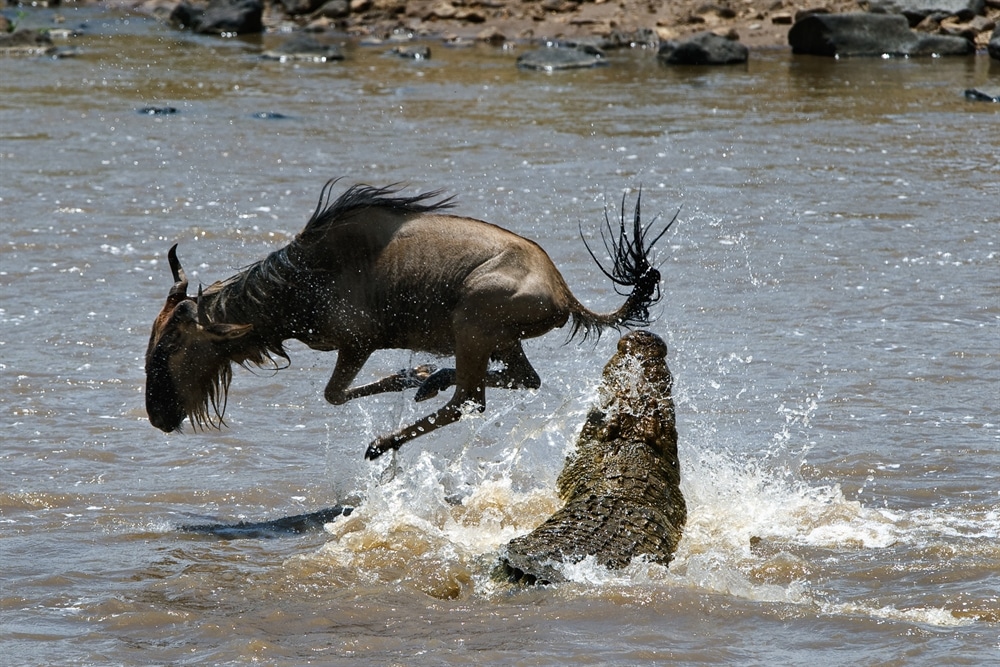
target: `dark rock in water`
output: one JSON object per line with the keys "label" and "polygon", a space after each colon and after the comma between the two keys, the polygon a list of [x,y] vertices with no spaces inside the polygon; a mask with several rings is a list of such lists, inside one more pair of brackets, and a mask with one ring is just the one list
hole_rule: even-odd
{"label": "dark rock in water", "polygon": [[340,505],[306,514],[259,522],[240,522],[233,524],[224,524],[220,523],[210,524],[184,525],[180,527],[181,531],[209,535],[224,539],[243,539],[274,538],[322,530],[323,526],[341,516],[349,516],[353,511],[352,507]]}
{"label": "dark rock in water", "polygon": [[276,4],[280,4],[288,15],[296,15],[307,14],[314,11],[322,5],[322,0],[276,0]]}
{"label": "dark rock in water", "polygon": [[45,31],[23,28],[13,32],[0,34],[0,54],[7,55],[24,55],[29,56],[54,55],[57,50],[50,37]]}
{"label": "dark rock in water", "polygon": [[917,25],[925,18],[932,15],[947,16],[955,16],[964,21],[970,20],[975,16],[983,12],[985,5],[985,0],[871,0],[868,5],[868,11],[883,14],[901,14],[907,17],[911,27]]}
{"label": "dark rock in water", "polygon": [[253,119],[267,120],[285,120],[290,118],[290,117],[280,113],[276,112],[256,112],[250,115]]}
{"label": "dark rock in water", "polygon": [[990,57],[997,60],[1000,60],[1000,23],[994,29],[987,47]]}
{"label": "dark rock in water", "polygon": [[423,60],[430,59],[431,55],[430,47],[423,45],[407,45],[403,46],[396,46],[389,53],[404,58],[418,60]]}
{"label": "dark rock in water", "polygon": [[641,28],[633,31],[614,30],[604,39],[599,42],[600,48],[605,49],[634,48],[658,48],[660,40],[657,34],[654,30],[647,28]]}
{"label": "dark rock in water", "polygon": [[263,32],[263,0],[211,0],[205,9],[193,6],[184,0],[170,14],[169,23],[177,28],[188,29],[201,34],[251,34]]}
{"label": "dark rock in water", "polygon": [[552,583],[565,580],[558,564],[578,562],[591,555],[598,564],[613,569],[625,567],[632,559],[643,555],[655,563],[668,564],[677,548],[687,516],[685,501],[681,492],[674,407],[671,394],[672,378],[666,364],[667,345],[655,334],[640,330],[628,334],[619,341],[617,352],[606,365],[600,389],[600,403],[590,411],[578,439],[576,450],[567,460],[556,484],[565,505],[529,534],[510,541],[501,552],[498,574],[512,581],[526,583]]}
{"label": "dark rock in water", "polygon": [[809,14],[795,23],[788,33],[788,39],[794,53],[839,57],[947,55],[964,55],[973,54],[975,50],[974,44],[965,38],[941,35],[921,35],[911,30],[906,17],[899,15],[860,13],[842,14]]}
{"label": "dark rock in water", "polygon": [[601,66],[607,64],[604,52],[596,47],[582,45],[568,47],[556,46],[539,49],[527,52],[518,57],[517,66],[521,68],[546,71],[550,71]]}
{"label": "dark rock in water", "polygon": [[1000,90],[988,92],[976,89],[965,89],[964,94],[965,98],[972,101],[976,101],[996,103],[1000,103]]}
{"label": "dark rock in water", "polygon": [[164,107],[160,107],[146,106],[148,107],[143,107],[137,110],[138,114],[154,116],[171,115],[178,113],[178,110],[174,107],[168,106]]}
{"label": "dark rock in water", "polygon": [[743,63],[747,61],[749,56],[749,48],[737,41],[728,39],[713,33],[707,32],[695,36],[687,40],[678,42],[668,41],[660,46],[657,57],[660,62],[671,65],[721,65]]}
{"label": "dark rock in water", "polygon": [[303,60],[319,62],[336,61],[343,60],[344,56],[336,45],[326,45],[321,43],[313,37],[304,33],[298,33],[275,48],[262,52],[262,58],[284,61],[293,60]]}

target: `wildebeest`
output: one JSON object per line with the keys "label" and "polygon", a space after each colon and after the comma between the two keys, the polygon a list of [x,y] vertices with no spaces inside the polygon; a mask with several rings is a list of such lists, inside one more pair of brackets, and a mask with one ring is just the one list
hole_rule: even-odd
{"label": "wildebeest", "polygon": [[[412,439],[458,420],[467,404],[483,411],[486,387],[538,388],[541,380],[523,352],[522,339],[540,336],[572,319],[572,334],[598,332],[603,328],[648,325],[649,307],[660,299],[659,272],[649,262],[649,251],[675,220],[676,215],[654,239],[640,220],[641,193],[637,200],[630,238],[623,210],[617,231],[606,214],[601,236],[614,263],[605,269],[588,244],[586,249],[617,288],[632,288],[621,308],[606,314],[592,312],[576,299],[547,254],[533,242],[493,224],[445,213],[454,203],[437,191],[402,197],[399,187],[352,186],[330,204],[334,179],[325,184],[311,219],[291,243],[224,281],[214,283],[194,297],[187,294],[188,281],[173,246],[167,254],[175,283],[154,323],[146,354],[146,406],[151,424],[166,432],[178,430],[186,416],[194,427],[222,427],[233,364],[260,366],[288,358],[283,342],[294,338],[319,351],[339,350],[336,365],[323,395],[332,405],[360,397],[417,387],[416,400],[424,400],[455,384],[452,398],[435,412],[371,443],[365,454],[370,460]],[[454,370],[419,366],[355,388],[349,385],[375,350],[395,348],[455,356]]]}

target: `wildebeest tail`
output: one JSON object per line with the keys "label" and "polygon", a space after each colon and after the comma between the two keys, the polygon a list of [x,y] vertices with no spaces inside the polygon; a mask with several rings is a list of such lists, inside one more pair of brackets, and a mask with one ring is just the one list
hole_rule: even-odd
{"label": "wildebeest tail", "polygon": [[[604,327],[625,328],[648,326],[651,322],[649,308],[661,299],[660,272],[650,263],[650,255],[653,247],[671,227],[677,218],[677,213],[656,235],[652,236],[656,218],[644,227],[640,218],[641,188],[637,197],[632,224],[628,225],[625,218],[625,194],[622,199],[620,218],[616,226],[612,223],[605,207],[605,224],[601,229],[601,237],[606,251],[611,260],[611,265],[607,266],[598,257],[583,233],[581,224],[580,234],[587,250],[603,274],[614,283],[616,292],[626,297],[624,304],[616,311],[604,314],[596,313],[579,304],[572,310],[572,327],[570,339],[582,331],[585,338],[592,333],[599,335]],[[631,225],[631,235],[628,229]]]}

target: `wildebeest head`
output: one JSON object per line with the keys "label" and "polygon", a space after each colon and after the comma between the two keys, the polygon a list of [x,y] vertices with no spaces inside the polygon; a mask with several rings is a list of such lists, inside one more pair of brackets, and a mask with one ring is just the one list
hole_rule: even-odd
{"label": "wildebeest head", "polygon": [[154,322],[146,354],[146,407],[150,423],[167,433],[179,429],[186,416],[195,427],[221,426],[231,374],[232,344],[252,329],[252,325],[213,323],[206,314],[201,289],[197,298],[187,295],[188,280],[176,254],[176,244],[167,255],[175,283],[168,293],[166,303]]}

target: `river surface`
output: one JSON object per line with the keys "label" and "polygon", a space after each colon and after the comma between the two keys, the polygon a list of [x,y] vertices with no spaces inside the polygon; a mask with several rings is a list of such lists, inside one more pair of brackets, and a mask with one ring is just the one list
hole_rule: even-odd
{"label": "river surface", "polygon": [[[1000,67],[986,58],[834,61],[758,51],[747,67],[667,69],[648,51],[611,53],[609,67],[551,75],[517,70],[518,49],[432,47],[431,60],[415,62],[385,55],[389,47],[344,42],[345,62],[296,64],[260,60],[261,39],[219,39],[174,32],[149,19],[67,8],[65,27],[83,27],[71,59],[3,59],[0,104],[0,373],[0,662],[6,665],[565,665],[982,665],[1000,659],[1000,106],[965,101],[964,88],[997,85]],[[525,344],[544,382],[537,392],[489,391],[487,411],[408,444],[395,460],[363,461],[368,441],[431,409],[406,392],[331,407],[321,397],[336,357],[292,342],[289,369],[236,371],[223,430],[164,435],[145,419],[143,361],[150,326],[172,284],[165,251],[176,241],[193,287],[222,279],[289,241],[311,214],[323,182],[330,178],[456,194],[459,212],[510,227],[544,246],[580,298],[595,310],[612,310],[621,300],[587,255],[577,229],[596,235],[605,214],[630,213],[641,185],[643,216],[679,219],[658,247],[664,294],[651,329],[667,339],[675,382],[687,528],[670,569],[641,562],[614,573],[585,562],[569,570],[568,584],[514,589],[490,577],[497,548],[541,522],[558,505],[553,487],[618,336],[568,344],[561,330]],[[264,521],[339,505],[358,507],[317,532],[271,539],[184,532],[183,525]],[[435,359],[403,350],[373,356],[361,380]],[[142,107],[169,107],[174,115],[140,114]]]}

